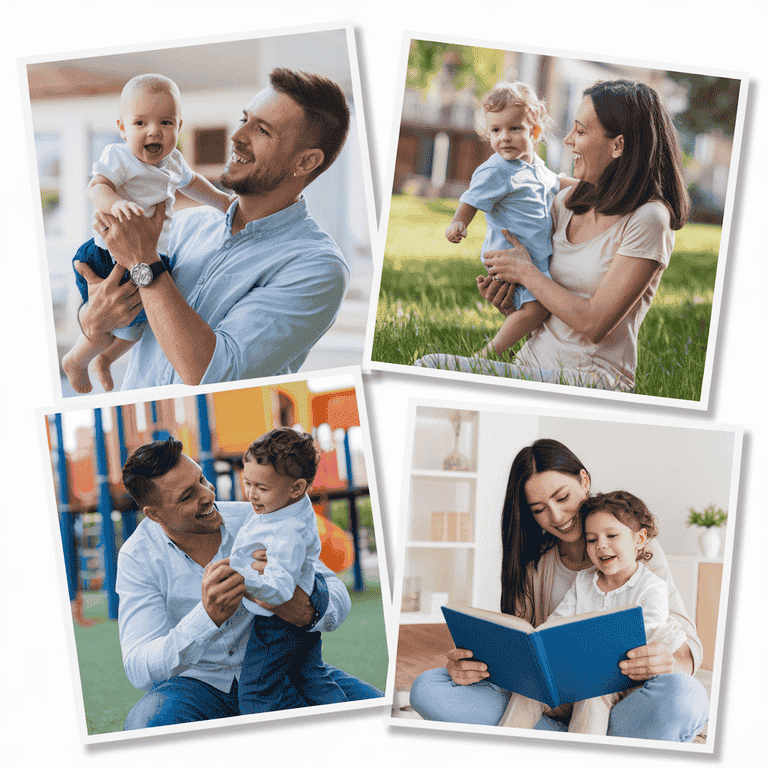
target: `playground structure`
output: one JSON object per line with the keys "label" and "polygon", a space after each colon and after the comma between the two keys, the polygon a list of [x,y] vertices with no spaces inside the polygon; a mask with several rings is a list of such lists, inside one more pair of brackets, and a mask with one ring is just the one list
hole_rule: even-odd
{"label": "playground structure", "polygon": [[[277,426],[295,426],[313,434],[321,448],[321,460],[310,496],[316,511],[322,547],[321,560],[335,572],[353,568],[353,590],[365,589],[360,554],[365,534],[359,526],[358,500],[369,495],[365,464],[350,445],[350,430],[360,426],[355,389],[346,389],[313,394],[304,381],[111,407],[107,420],[99,407],[93,411],[93,427],[78,427],[73,448],[65,451],[62,413],[45,417],[55,485],[67,583],[71,602],[76,600],[80,588],[106,591],[109,618],[117,619],[118,599],[115,587],[118,548],[135,530],[140,514],[121,481],[121,467],[138,446],[171,436],[181,441],[185,453],[199,462],[205,476],[216,488],[218,500],[242,500],[242,455],[255,438]],[[338,498],[347,502],[349,535],[330,520],[330,503]]]}

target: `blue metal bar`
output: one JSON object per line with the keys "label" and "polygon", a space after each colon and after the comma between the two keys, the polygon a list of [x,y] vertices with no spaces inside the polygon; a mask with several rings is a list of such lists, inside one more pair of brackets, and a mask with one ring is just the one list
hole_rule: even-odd
{"label": "blue metal bar", "polygon": [[118,607],[118,597],[116,591],[116,567],[117,555],[112,518],[112,502],[109,489],[106,449],[103,427],[101,409],[94,409],[94,431],[97,465],[97,473],[96,482],[99,492],[98,510],[101,518],[100,543],[103,553],[105,577],[105,589],[107,593],[108,607],[108,614],[110,619],[117,619]]}
{"label": "blue metal bar", "polygon": [[58,506],[60,530],[64,555],[66,577],[70,601],[74,601],[77,595],[79,579],[77,556],[77,548],[74,527],[74,515],[70,512],[69,497],[69,482],[66,457],[63,441],[62,415],[58,413],[53,415],[53,421],[55,429],[55,445],[52,450],[54,460],[56,465],[58,478]]}
{"label": "blue metal bar", "polygon": [[211,438],[208,408],[206,396],[202,394],[196,396],[196,400],[198,416],[198,431],[200,450],[199,461],[205,478],[216,487],[217,485],[217,475],[214,466],[213,456],[211,450],[212,445]]}
{"label": "blue metal bar", "polygon": [[344,439],[344,449],[348,489],[349,494],[348,498],[350,525],[353,541],[354,556],[355,556],[353,567],[354,581],[354,589],[361,592],[364,588],[364,582],[362,568],[360,561],[359,530],[359,519],[354,492],[354,481],[352,467],[351,453],[348,430],[345,430]]}
{"label": "blue metal bar", "polygon": [[157,414],[157,405],[156,401],[151,402],[152,431],[153,441],[163,441],[168,439],[171,435],[167,430],[159,429],[156,427],[158,415]]}
{"label": "blue metal bar", "polygon": [[[125,444],[125,432],[123,412],[122,406],[116,406],[116,417],[118,437],[118,442],[120,454],[120,463],[121,467],[125,465],[128,457],[127,448]],[[123,529],[123,541],[124,543],[135,530],[137,525],[137,512],[132,506],[122,514]]]}

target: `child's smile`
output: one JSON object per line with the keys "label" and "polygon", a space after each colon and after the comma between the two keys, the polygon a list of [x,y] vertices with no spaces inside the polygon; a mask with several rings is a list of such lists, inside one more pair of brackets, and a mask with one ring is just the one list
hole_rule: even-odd
{"label": "child's smile", "polygon": [[126,142],[133,155],[143,162],[153,165],[159,165],[173,150],[177,144],[181,121],[178,116],[178,104],[172,94],[164,90],[153,91],[146,88],[139,88],[121,107],[121,116],[118,122],[121,136]]}
{"label": "child's smile", "polygon": [[638,551],[646,541],[647,534],[645,529],[634,531],[607,511],[599,511],[589,514],[584,523],[587,553],[593,564],[601,573],[598,583],[600,587],[612,590],[622,586],[634,574],[638,567],[637,558]]}
{"label": "child's smile", "polygon": [[244,493],[256,514],[269,514],[296,502],[303,495],[306,484],[291,477],[279,474],[271,464],[260,464],[254,461],[245,461],[243,467],[242,479]]}

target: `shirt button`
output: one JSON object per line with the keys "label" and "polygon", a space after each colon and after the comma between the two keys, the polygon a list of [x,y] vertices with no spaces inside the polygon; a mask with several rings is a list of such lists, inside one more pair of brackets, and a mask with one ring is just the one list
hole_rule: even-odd
{"label": "shirt button", "polygon": [[231,240],[227,240],[224,245],[227,249],[231,248],[233,244]]}

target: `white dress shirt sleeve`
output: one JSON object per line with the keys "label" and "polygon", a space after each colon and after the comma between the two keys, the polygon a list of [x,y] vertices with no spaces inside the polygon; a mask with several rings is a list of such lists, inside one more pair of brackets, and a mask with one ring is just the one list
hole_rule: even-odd
{"label": "white dress shirt sleeve", "polygon": [[118,626],[125,670],[130,681],[136,688],[147,691],[196,664],[204,653],[207,644],[219,631],[199,600],[174,627],[169,621],[166,600],[160,589],[158,575],[147,571],[146,562],[140,562],[124,551],[120,551],[117,586],[120,599]]}

